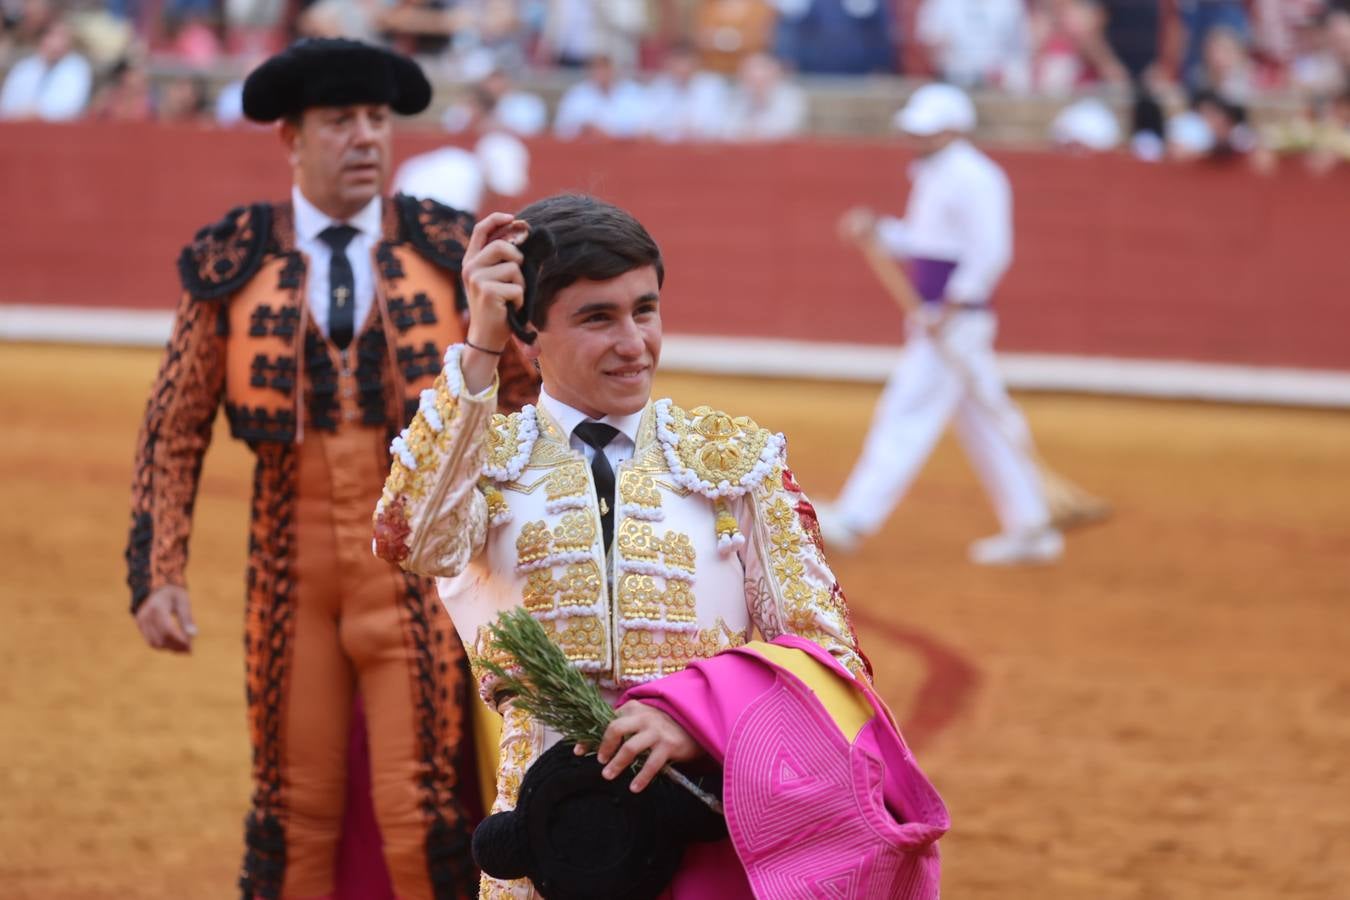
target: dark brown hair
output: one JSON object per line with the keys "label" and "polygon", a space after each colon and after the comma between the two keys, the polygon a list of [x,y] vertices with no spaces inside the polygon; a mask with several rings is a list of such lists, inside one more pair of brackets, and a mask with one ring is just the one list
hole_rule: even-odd
{"label": "dark brown hair", "polygon": [[654,266],[659,286],[664,281],[664,266],[659,247],[646,230],[632,215],[616,206],[586,195],[562,194],[546,198],[530,205],[515,215],[535,229],[546,229],[552,237],[552,247],[538,263],[538,274],[529,321],[537,329],[543,328],[550,307],[559,292],[579,280],[605,281],[646,266]]}

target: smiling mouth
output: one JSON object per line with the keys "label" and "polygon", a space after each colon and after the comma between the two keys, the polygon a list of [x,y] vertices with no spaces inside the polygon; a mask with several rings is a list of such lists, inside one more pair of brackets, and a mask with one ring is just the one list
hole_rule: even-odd
{"label": "smiling mouth", "polygon": [[634,367],[626,367],[605,371],[606,376],[627,379],[639,377],[648,370],[648,366],[636,366]]}

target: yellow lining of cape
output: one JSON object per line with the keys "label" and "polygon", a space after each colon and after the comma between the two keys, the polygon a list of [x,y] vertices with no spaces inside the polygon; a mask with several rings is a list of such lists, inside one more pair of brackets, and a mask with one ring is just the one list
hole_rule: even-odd
{"label": "yellow lining of cape", "polygon": [[763,642],[755,641],[745,645],[743,649],[756,653],[772,664],[789,672],[806,685],[815,695],[840,731],[851,744],[855,740],[862,727],[874,717],[875,711],[869,699],[843,676],[801,650]]}

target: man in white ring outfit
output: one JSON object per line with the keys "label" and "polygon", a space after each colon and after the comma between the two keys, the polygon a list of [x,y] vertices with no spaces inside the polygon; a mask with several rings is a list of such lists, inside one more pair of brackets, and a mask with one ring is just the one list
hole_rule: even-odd
{"label": "man in white ring outfit", "polygon": [[820,509],[820,525],[830,547],[845,552],[880,529],[917,474],[951,419],[955,419],[958,435],[995,508],[1002,532],[970,545],[971,561],[992,565],[1055,561],[1063,552],[1063,536],[1052,525],[1024,419],[1003,386],[992,348],[998,322],[990,304],[996,286],[1012,260],[1012,197],[1004,171],[966,139],[976,120],[974,105],[962,91],[949,85],[929,84],[916,91],[896,117],[896,126],[918,142],[920,157],[911,168],[913,184],[904,218],[879,217],[866,209],[851,209],[840,222],[841,232],[852,241],[875,240],[891,255],[904,260],[914,287],[925,302],[908,323],[909,338],[879,402],[862,453],[836,502]]}

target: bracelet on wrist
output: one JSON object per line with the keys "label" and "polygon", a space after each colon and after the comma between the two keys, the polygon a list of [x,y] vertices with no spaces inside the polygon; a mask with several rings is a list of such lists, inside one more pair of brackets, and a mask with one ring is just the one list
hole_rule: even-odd
{"label": "bracelet on wrist", "polygon": [[505,351],[505,347],[501,350],[493,350],[479,346],[473,343],[466,338],[463,343],[468,347],[483,353],[496,356],[502,356]]}

